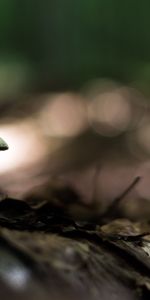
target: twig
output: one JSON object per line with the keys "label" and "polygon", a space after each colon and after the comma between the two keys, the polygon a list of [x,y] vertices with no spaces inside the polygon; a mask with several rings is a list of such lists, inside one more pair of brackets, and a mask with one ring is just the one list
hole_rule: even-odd
{"label": "twig", "polygon": [[107,210],[104,214],[103,216],[104,218],[114,214],[123,198],[125,198],[126,195],[129,194],[130,191],[138,184],[141,179],[141,177],[139,176],[137,176],[127,189],[121,193],[122,194],[115,199],[114,200],[110,205]]}

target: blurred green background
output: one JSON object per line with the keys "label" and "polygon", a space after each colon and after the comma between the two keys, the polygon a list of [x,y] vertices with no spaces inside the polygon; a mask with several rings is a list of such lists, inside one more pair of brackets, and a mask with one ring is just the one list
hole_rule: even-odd
{"label": "blurred green background", "polygon": [[[135,191],[135,199],[150,199],[149,183],[150,179],[150,38],[149,30],[150,26],[150,1],[128,0],[124,1],[116,0],[21,0],[0,0],[0,135],[9,144],[9,151],[0,154],[0,188],[4,189],[7,194],[20,199],[31,190],[40,185],[46,189],[52,176],[63,175],[66,181],[75,186],[87,201],[92,201],[92,193],[93,189],[97,190],[97,201],[104,199],[104,204],[118,196],[138,175],[142,178],[139,189]],[[92,179],[97,170],[101,164],[98,180]],[[139,208],[138,215],[142,214],[140,205],[136,202]]]}
{"label": "blurred green background", "polygon": [[[81,0],[55,0],[51,1],[29,0],[24,1],[16,0],[0,0],[0,7],[0,79],[5,77],[7,82],[14,80],[16,85],[23,87],[26,83],[36,89],[41,90],[55,90],[81,87],[84,83],[91,79],[99,77],[107,77],[128,83],[133,82],[139,87],[149,92],[150,64],[150,37],[149,33],[150,23],[149,13],[150,5],[150,1],[128,0],[124,1],[116,0]],[[13,72],[9,72],[12,66]]]}

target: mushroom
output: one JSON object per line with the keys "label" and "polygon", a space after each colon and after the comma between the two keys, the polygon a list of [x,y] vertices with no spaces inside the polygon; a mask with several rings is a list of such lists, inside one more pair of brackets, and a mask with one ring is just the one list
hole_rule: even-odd
{"label": "mushroom", "polygon": [[1,138],[0,139],[0,151],[3,151],[8,149],[9,148],[6,142]]}

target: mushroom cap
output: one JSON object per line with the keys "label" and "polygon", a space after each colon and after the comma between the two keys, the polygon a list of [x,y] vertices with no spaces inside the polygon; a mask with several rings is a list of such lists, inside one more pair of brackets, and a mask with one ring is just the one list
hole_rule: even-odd
{"label": "mushroom cap", "polygon": [[3,151],[8,149],[9,148],[6,142],[1,138],[0,139],[0,151]]}

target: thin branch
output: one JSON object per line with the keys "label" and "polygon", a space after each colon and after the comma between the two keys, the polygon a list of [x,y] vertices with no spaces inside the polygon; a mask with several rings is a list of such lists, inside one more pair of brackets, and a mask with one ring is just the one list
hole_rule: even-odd
{"label": "thin branch", "polygon": [[120,196],[119,196],[111,203],[106,212],[105,212],[103,217],[106,217],[110,215],[114,215],[112,214],[115,213],[115,210],[116,212],[120,203],[125,197],[126,195],[130,193],[131,189],[132,191],[134,187],[135,189],[135,187],[139,182],[141,179],[141,177],[139,176],[137,176],[130,185],[130,186],[125,189],[126,190],[122,192]]}

